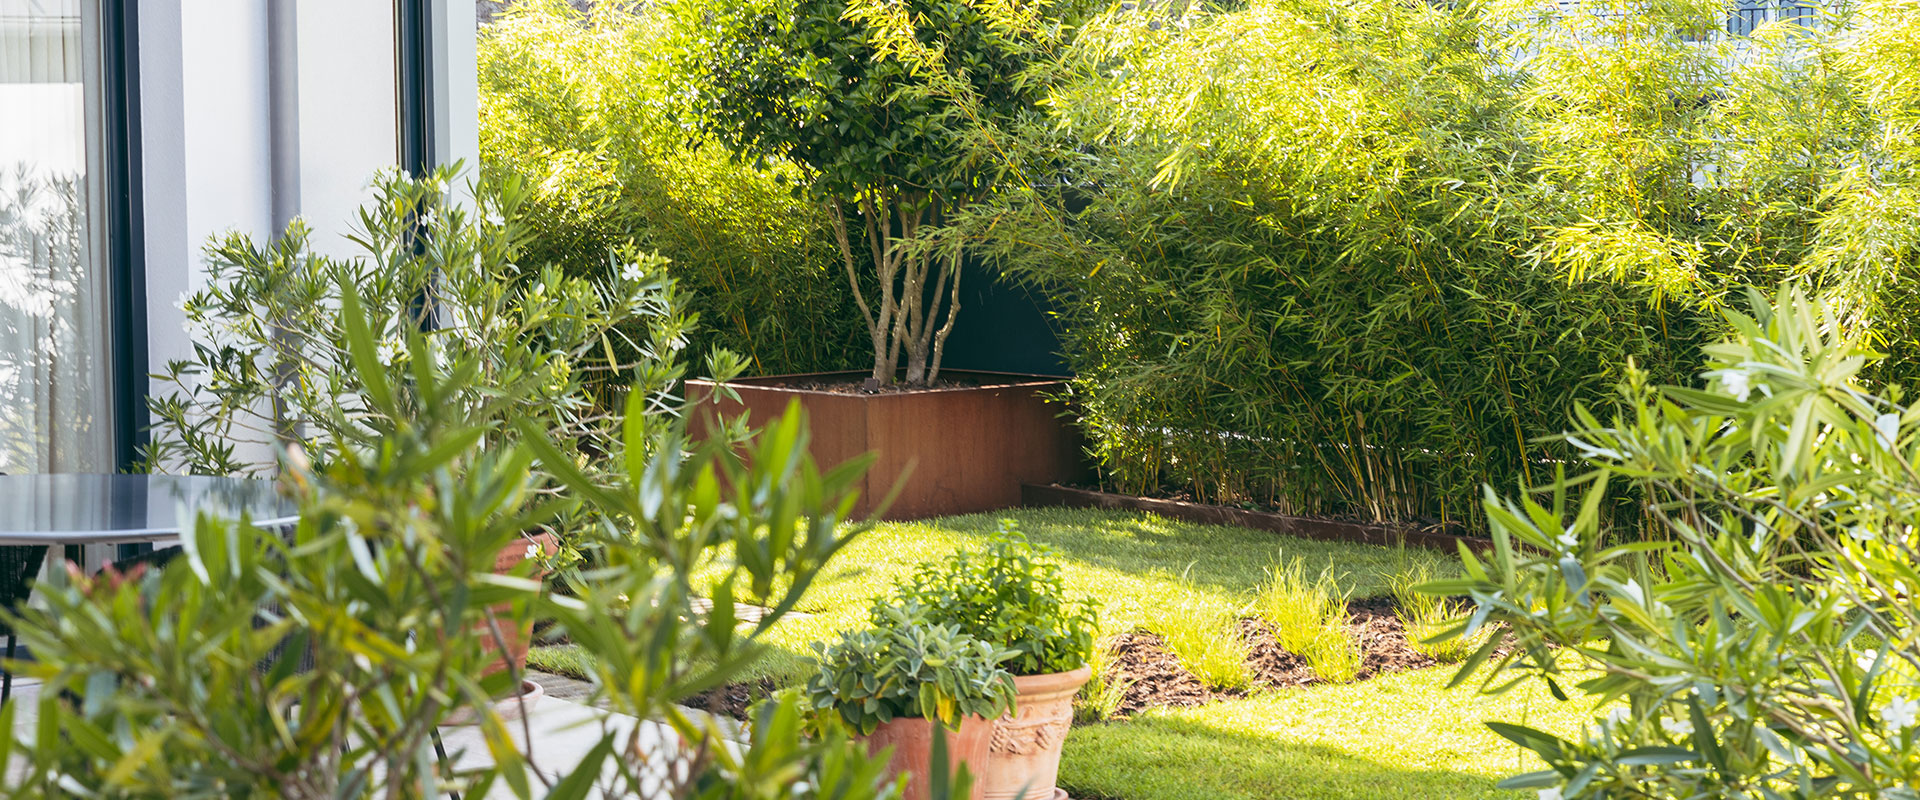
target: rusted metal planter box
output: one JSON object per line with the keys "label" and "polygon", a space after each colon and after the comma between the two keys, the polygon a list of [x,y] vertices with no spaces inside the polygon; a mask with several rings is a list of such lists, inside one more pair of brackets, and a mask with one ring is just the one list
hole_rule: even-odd
{"label": "rusted metal planter box", "polygon": [[[720,401],[718,414],[732,416],[745,411],[753,427],[765,427],[797,399],[807,412],[811,427],[810,454],[822,470],[871,450],[878,458],[866,477],[857,513],[868,514],[911,464],[911,475],[884,517],[897,520],[996,510],[1021,505],[1023,485],[1078,481],[1086,478],[1081,437],[1070,421],[1059,417],[1062,407],[1043,398],[1064,388],[1063,379],[987,372],[943,371],[941,376],[979,384],[975,386],[871,394],[792,388],[790,384],[859,381],[866,373],[854,372],[763,377],[730,382],[743,402]],[[686,390],[695,436],[703,436],[714,417],[711,382],[690,379]]]}

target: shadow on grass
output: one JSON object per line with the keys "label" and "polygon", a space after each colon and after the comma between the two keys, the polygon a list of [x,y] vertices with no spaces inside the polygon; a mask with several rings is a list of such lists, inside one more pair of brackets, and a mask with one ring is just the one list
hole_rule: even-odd
{"label": "shadow on grass", "polygon": [[1074,727],[1066,746],[1058,784],[1077,800],[1454,800],[1520,797],[1494,788],[1499,778],[1437,768],[1420,768],[1384,762],[1390,751],[1363,751],[1370,736],[1356,730],[1353,750],[1315,742],[1294,742],[1231,731],[1181,718],[1150,715],[1129,721]]}
{"label": "shadow on grass", "polygon": [[1231,595],[1251,591],[1265,579],[1265,569],[1283,559],[1301,558],[1311,575],[1329,565],[1358,598],[1386,593],[1392,574],[1413,559],[1432,561],[1450,560],[1425,550],[1311,540],[1251,529],[1187,523],[1135,512],[1052,509],[1013,509],[1002,512],[939,519],[927,524],[983,541],[1004,517],[1017,520],[1030,540],[1058,549],[1066,559],[1091,567],[1134,576],[1155,575],[1170,579],[1184,578],[1197,588]]}

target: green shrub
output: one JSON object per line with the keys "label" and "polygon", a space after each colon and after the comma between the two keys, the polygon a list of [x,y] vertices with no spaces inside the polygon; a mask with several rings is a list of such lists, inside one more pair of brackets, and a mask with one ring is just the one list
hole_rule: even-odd
{"label": "green shrub", "polygon": [[807,684],[814,709],[833,712],[857,734],[870,734],[881,724],[903,716],[934,720],[956,731],[967,716],[996,719],[1013,708],[1015,693],[1012,675],[999,666],[1014,654],[967,635],[958,626],[928,622],[923,609],[876,604],[872,612],[876,625],[871,629],[846,632],[833,644],[814,643],[821,669]]}
{"label": "green shrub", "polygon": [[[1501,624],[1517,646],[1496,659],[1489,641],[1461,669],[1456,682],[1478,675],[1501,690],[1531,677],[1563,695],[1569,681],[1610,713],[1573,742],[1514,723],[1490,723],[1496,731],[1538,754],[1547,769],[1508,780],[1505,785],[1568,798],[1789,796],[1809,798],[1907,797],[1920,782],[1915,666],[1920,664],[1920,615],[1913,601],[1920,533],[1920,412],[1898,387],[1871,388],[1858,378],[1876,358],[1837,304],[1784,289],[1772,302],[1755,291],[1752,316],[1726,311],[1732,338],[1709,348],[1703,381],[1692,387],[1653,387],[1637,372],[1621,385],[1621,406],[1607,421],[1579,406],[1570,440],[1583,451],[1586,471],[1510,499],[1486,492],[1496,547],[1487,559],[1468,558],[1464,579],[1431,583],[1429,592],[1470,594],[1477,606],[1471,627]],[[1638,484],[1657,536],[1624,545],[1594,511],[1617,483]]]}
{"label": "green shrub", "polygon": [[1147,623],[1148,629],[1162,637],[1168,648],[1207,688],[1220,691],[1243,691],[1251,685],[1253,676],[1249,663],[1250,647],[1239,629],[1239,619],[1232,609],[1209,602],[1190,589],[1177,597],[1171,597],[1153,611]]}
{"label": "green shrub", "polygon": [[689,344],[697,350],[719,346],[744,354],[760,374],[832,370],[862,365],[854,354],[866,341],[823,210],[789,191],[799,173],[786,162],[738,163],[726,149],[688,134],[683,125],[688,84],[667,62],[675,32],[673,15],[658,12],[593,14],[590,21],[561,2],[522,2],[481,32],[478,48],[482,161],[488,173],[521,178],[528,185],[531,231],[520,263],[530,268],[557,263],[567,274],[609,279],[615,274],[607,254],[630,244],[668,260],[667,271],[689,292],[688,305],[704,323],[690,333]]}
{"label": "green shrub", "polygon": [[1052,549],[1029,542],[1012,520],[1004,520],[981,553],[957,550],[941,561],[922,564],[895,590],[894,603],[922,607],[926,619],[934,624],[954,626],[976,639],[1017,654],[1005,665],[1014,675],[1035,675],[1070,671],[1089,663],[1098,626],[1095,602],[1090,599],[1068,600],[1066,583]]}

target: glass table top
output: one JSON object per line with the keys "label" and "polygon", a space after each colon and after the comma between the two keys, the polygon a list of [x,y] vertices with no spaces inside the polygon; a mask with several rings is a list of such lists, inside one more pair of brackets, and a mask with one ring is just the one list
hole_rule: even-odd
{"label": "glass table top", "polygon": [[200,512],[233,519],[246,514],[258,526],[286,525],[298,519],[297,505],[279,495],[275,484],[269,480],[198,476],[75,474],[0,475],[0,544],[67,544],[144,542],[172,538]]}

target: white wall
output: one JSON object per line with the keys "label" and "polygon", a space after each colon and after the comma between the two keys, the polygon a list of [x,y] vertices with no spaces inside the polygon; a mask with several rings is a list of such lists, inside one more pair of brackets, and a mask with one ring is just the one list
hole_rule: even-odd
{"label": "white wall", "polygon": [[[236,231],[263,240],[273,234],[272,213],[276,189],[272,177],[268,3],[261,0],[177,0],[142,4],[139,30],[149,358],[153,371],[192,352],[177,299],[205,282],[202,251],[210,237]],[[313,228],[312,244],[323,254],[346,257],[354,252],[345,236],[377,170],[394,167],[398,158],[397,73],[394,0],[269,0],[295,3],[295,131],[291,149],[297,154],[297,213]],[[463,159],[470,170],[478,166],[474,6],[465,0],[434,0],[435,106],[436,151],[446,163]]]}
{"label": "white wall", "polygon": [[398,160],[396,45],[392,0],[302,0],[296,14],[298,77],[299,187],[298,212],[315,231],[312,241],[318,252],[337,257],[352,256],[356,249],[345,237],[348,222],[369,197],[369,180],[379,169],[394,167]]}

